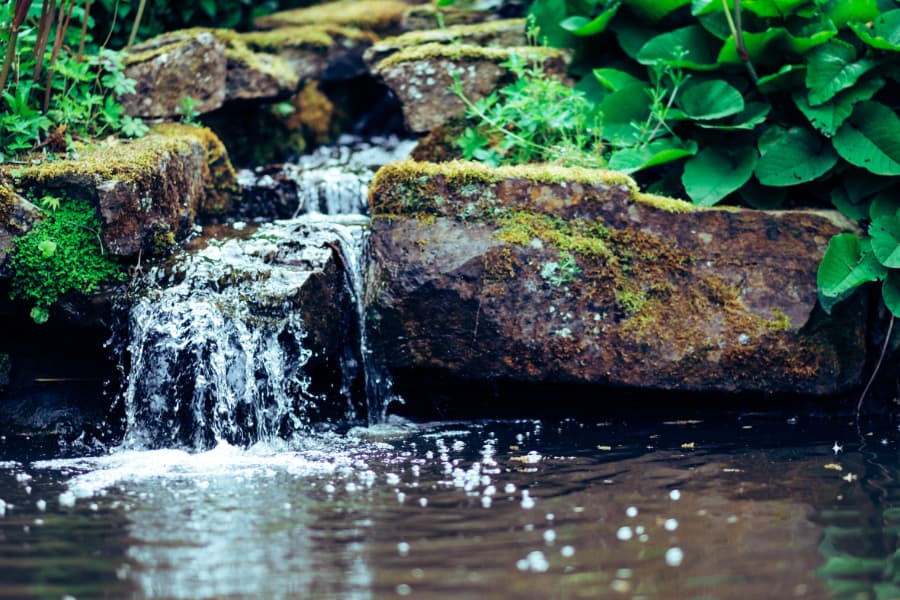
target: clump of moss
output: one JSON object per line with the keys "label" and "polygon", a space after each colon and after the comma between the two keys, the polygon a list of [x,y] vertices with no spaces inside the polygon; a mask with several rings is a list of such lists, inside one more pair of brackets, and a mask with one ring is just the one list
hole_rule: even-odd
{"label": "clump of moss", "polygon": [[331,24],[348,25],[380,31],[391,31],[399,29],[405,12],[408,8],[407,4],[398,0],[342,0],[303,8],[282,11],[256,19],[254,23],[258,29],[270,29],[292,25]]}
{"label": "clump of moss", "polygon": [[501,227],[495,235],[501,241],[521,245],[528,245],[535,239],[552,244],[563,252],[594,259],[603,257],[608,259],[613,257],[608,245],[609,231],[602,221],[590,221],[575,219],[567,221],[557,217],[525,211],[517,211],[502,217],[500,221]]}
{"label": "clump of moss", "polygon": [[104,252],[99,239],[100,224],[93,206],[86,201],[64,199],[56,210],[47,213],[46,217],[37,223],[32,230],[15,241],[9,264],[13,273],[10,297],[24,300],[33,303],[31,315],[35,322],[42,323],[49,318],[49,309],[60,297],[69,292],[91,293],[103,282],[122,281],[125,277],[124,269]]}

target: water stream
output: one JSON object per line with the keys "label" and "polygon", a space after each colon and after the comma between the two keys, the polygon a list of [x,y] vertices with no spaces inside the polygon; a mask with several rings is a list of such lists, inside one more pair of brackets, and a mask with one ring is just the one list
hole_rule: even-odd
{"label": "water stream", "polygon": [[[128,421],[124,442],[115,448],[86,447],[78,440],[46,454],[37,440],[0,437],[0,599],[188,598],[631,598],[900,598],[900,432],[885,423],[859,432],[842,420],[719,412],[717,419],[688,412],[673,420],[643,418],[488,421],[413,423],[384,414],[390,390],[384,373],[367,363],[360,297],[365,188],[376,165],[403,155],[408,148],[392,142],[386,152],[358,141],[351,148],[324,149],[278,175],[242,173],[248,188],[266,191],[292,219],[263,224],[236,223],[216,240],[199,235],[190,252],[149,273],[132,309],[122,365],[127,377],[122,398]],[[328,352],[312,343],[313,317],[344,303],[360,347],[327,351],[339,356],[339,382],[324,392],[314,374]],[[329,263],[348,284],[333,304],[310,306],[310,283]],[[342,407],[336,420],[322,419],[321,406],[332,398]],[[353,397],[362,376],[367,414],[357,414]]]}

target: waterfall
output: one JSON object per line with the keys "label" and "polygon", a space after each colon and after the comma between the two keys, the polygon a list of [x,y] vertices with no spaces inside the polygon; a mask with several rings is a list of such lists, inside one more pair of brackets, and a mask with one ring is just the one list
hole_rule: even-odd
{"label": "waterfall", "polygon": [[[126,416],[125,447],[136,448],[184,446],[203,449],[221,441],[244,445],[278,439],[289,441],[310,428],[327,396],[343,396],[345,419],[354,417],[351,395],[356,378],[363,375],[369,422],[381,420],[390,394],[389,376],[368,362],[361,299],[363,265],[362,261],[367,187],[377,165],[404,157],[410,145],[395,144],[386,152],[372,145],[357,142],[349,146],[324,149],[296,165],[283,167],[296,186],[296,218],[259,225],[235,224],[228,239],[208,239],[202,249],[185,252],[148,273],[130,309],[123,369],[126,373],[123,398]],[[327,340],[334,337],[334,326],[345,334],[356,331],[358,346],[338,352],[342,376],[338,391],[317,391],[312,367],[332,359]],[[334,279],[346,281],[346,286],[332,283]]]}

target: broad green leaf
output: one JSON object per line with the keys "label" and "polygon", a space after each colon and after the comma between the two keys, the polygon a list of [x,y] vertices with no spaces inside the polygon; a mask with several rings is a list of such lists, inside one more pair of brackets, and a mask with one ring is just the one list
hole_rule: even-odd
{"label": "broad green leaf", "polygon": [[869,204],[869,211],[868,216],[873,221],[879,218],[884,217],[897,216],[897,212],[900,207],[900,195],[898,195],[898,190],[896,187],[875,195]]}
{"label": "broad green leaf", "polygon": [[629,58],[636,60],[641,48],[659,32],[627,16],[623,17],[620,14],[619,18],[615,19],[609,27],[615,34],[619,45]]}
{"label": "broad green leaf", "polygon": [[887,12],[874,19],[871,23],[851,23],[850,27],[863,42],[877,49],[889,51],[900,51],[900,9]]}
{"label": "broad green leaf", "polygon": [[549,46],[560,48],[569,48],[573,46],[574,36],[559,25],[568,17],[566,3],[558,0],[535,0],[529,10],[529,15],[534,17],[535,23],[540,31],[541,41],[545,41]]}
{"label": "broad green leaf", "polygon": [[900,222],[895,214],[874,219],[869,227],[869,233],[873,253],[882,265],[889,268],[900,268]]}
{"label": "broad green leaf", "polygon": [[48,258],[52,257],[55,253],[57,249],[57,243],[51,240],[44,240],[38,244],[38,248],[41,253],[43,258]]}
{"label": "broad green leaf", "polygon": [[885,563],[883,559],[879,558],[860,558],[849,556],[833,556],[828,558],[826,564],[820,567],[815,573],[820,577],[826,578],[835,577],[860,577],[877,575],[881,575],[884,569]]}
{"label": "broad green leaf", "polygon": [[41,306],[36,306],[31,309],[30,314],[33,321],[37,324],[43,324],[47,322],[49,318],[49,311],[47,307]]}
{"label": "broad green leaf", "polygon": [[831,201],[840,212],[852,220],[859,220],[871,217],[870,203],[875,195],[894,184],[895,179],[888,177],[878,177],[864,170],[847,166],[835,180],[836,184],[832,187]]}
{"label": "broad green leaf", "polygon": [[743,202],[752,207],[761,210],[774,210],[782,207],[787,198],[787,188],[775,188],[763,186],[753,179],[751,179],[739,190],[739,194]]}
{"label": "broad green leaf", "polygon": [[609,158],[608,168],[626,173],[632,173],[647,168],[671,162],[697,153],[697,144],[692,140],[685,142],[672,138],[663,138],[638,147],[628,148],[616,152]]}
{"label": "broad green leaf", "polygon": [[856,61],[856,49],[851,45],[840,40],[832,39],[827,43],[811,51],[808,55],[808,67],[806,75],[806,84],[809,89],[809,103],[813,106],[820,105],[834,97],[837,93],[855,84],[860,77],[878,64],[874,59],[866,58]]}
{"label": "broad green leaf", "polygon": [[642,18],[652,22],[657,22],[679,8],[690,4],[692,0],[623,0],[623,3],[629,6],[635,14]]}
{"label": "broad green leaf", "polygon": [[806,94],[798,91],[793,96],[794,101],[798,108],[806,117],[815,128],[828,137],[832,137],[847,118],[852,114],[854,105],[861,101],[871,99],[885,84],[884,80],[876,77],[865,81],[838,94],[830,101],[818,106],[810,106]]}
{"label": "broad green leaf", "polygon": [[691,5],[691,14],[697,17],[707,15],[721,10],[721,0],[692,0]]}
{"label": "broad green leaf", "polygon": [[[760,33],[753,33],[745,32],[743,35],[745,47],[751,62],[755,64],[770,64],[784,62],[786,54],[803,55],[813,49],[826,43],[838,33],[834,27],[818,31],[807,37],[795,36],[783,27],[769,29]],[[737,52],[736,43],[734,36],[728,36],[717,58],[720,63],[727,64],[739,64],[744,61]]]}
{"label": "broad green leaf", "polygon": [[609,141],[618,144],[631,144],[640,140],[640,131],[631,123],[644,123],[649,115],[648,96],[644,84],[635,84],[618,90],[606,96],[598,107],[603,115],[603,137]]}
{"label": "broad green leaf", "polygon": [[873,256],[867,240],[861,240],[853,234],[845,233],[834,236],[830,241],[817,271],[817,283],[820,302],[828,314],[834,305],[845,298],[861,285],[882,279],[886,271]]}
{"label": "broad green leaf", "polygon": [[[882,297],[885,305],[894,317],[900,317],[900,271],[896,270],[890,270],[885,278],[882,287]],[[892,595],[883,597],[887,598],[897,598],[896,592],[900,592],[900,588],[895,587]]]}
{"label": "broad green leaf", "polygon": [[678,97],[677,101],[688,117],[697,120],[713,120],[737,114],[744,110],[744,100],[739,91],[723,80],[707,80],[695,84],[689,83]]}
{"label": "broad green leaf", "polygon": [[806,72],[806,65],[785,65],[775,73],[760,77],[757,82],[757,86],[761,92],[766,94],[778,92],[803,86]]}
{"label": "broad green leaf", "polygon": [[868,22],[878,17],[879,13],[877,2],[874,0],[829,0],[819,7],[825,16],[831,20],[838,29],[843,28],[847,23],[856,22]]}
{"label": "broad green leaf", "polygon": [[721,41],[728,39],[732,33],[730,26],[726,18],[724,12],[720,11],[698,16],[697,19],[704,29]]}
{"label": "broad green leaf", "polygon": [[702,206],[712,206],[733,192],[739,189],[751,178],[757,159],[756,149],[748,146],[738,146],[733,150],[728,148],[711,146],[704,149],[686,162],[681,181],[693,203]]}
{"label": "broad green leaf", "polygon": [[796,185],[819,178],[827,172],[837,163],[838,157],[828,142],[805,128],[796,127],[789,129],[779,143],[770,146],[765,150],[761,147],[761,156],[756,166],[755,174],[762,184],[776,187]]}
{"label": "broad green leaf", "polygon": [[696,125],[703,128],[710,129],[714,129],[727,131],[732,130],[751,130],[761,123],[765,122],[766,117],[771,109],[771,105],[764,102],[751,102],[746,104],[744,110],[739,113],[728,123],[713,123],[697,122]]}
{"label": "broad green leaf", "polygon": [[806,4],[809,0],[744,0],[741,4],[741,9],[748,11],[760,17],[786,17],[794,13],[799,8]]}
{"label": "broad green leaf", "polygon": [[590,36],[600,33],[605,30],[609,22],[616,14],[620,5],[615,3],[612,7],[604,11],[592,20],[582,16],[572,16],[564,20],[559,25],[566,30],[577,36]]}
{"label": "broad green leaf", "polygon": [[850,117],[839,129],[833,139],[833,144],[839,155],[850,163],[880,175],[900,175],[900,119],[894,111],[882,104],[872,101],[865,101],[857,104]]}
{"label": "broad green leaf", "polygon": [[646,86],[647,84],[630,74],[621,70],[609,68],[599,68],[592,70],[596,80],[609,90],[614,92],[629,86],[636,85]]}
{"label": "broad green leaf", "polygon": [[696,70],[714,70],[717,66],[716,59],[721,43],[707,32],[699,25],[692,25],[655,36],[643,45],[637,55],[637,60],[642,64],[649,65],[659,63],[675,67],[679,67]]}

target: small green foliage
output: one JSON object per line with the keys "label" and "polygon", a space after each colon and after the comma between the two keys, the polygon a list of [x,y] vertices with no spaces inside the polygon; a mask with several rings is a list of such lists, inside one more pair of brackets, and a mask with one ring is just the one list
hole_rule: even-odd
{"label": "small green foliage", "polygon": [[599,167],[605,164],[601,151],[602,144],[600,116],[595,106],[579,92],[548,75],[539,61],[512,54],[504,64],[516,77],[516,81],[500,90],[474,102],[466,96],[458,75],[454,77],[452,89],[467,106],[467,116],[476,123],[464,131],[458,142],[465,158],[478,160],[492,165],[546,162],[568,166]]}
{"label": "small green foliage", "polygon": [[63,295],[69,292],[89,293],[96,290],[101,283],[125,279],[125,274],[121,267],[103,252],[99,237],[99,222],[92,205],[85,201],[77,200],[63,200],[55,211],[45,213],[45,218],[37,223],[30,232],[16,240],[10,255],[9,264],[13,272],[11,296],[35,304],[30,314],[38,324],[47,320],[50,306]]}
{"label": "small green foliage", "polygon": [[641,312],[648,300],[646,292],[642,290],[636,291],[626,289],[616,290],[616,299],[623,309],[626,316],[632,316]]}
{"label": "small green foliage", "polygon": [[200,113],[197,109],[199,103],[190,96],[185,96],[180,102],[178,108],[178,113],[181,117],[181,122],[187,124],[197,124]]}
{"label": "small green foliage", "polygon": [[540,273],[541,277],[547,281],[552,285],[558,287],[570,282],[574,281],[581,270],[576,264],[574,256],[566,251],[560,254],[559,261],[550,261],[544,264]]}

